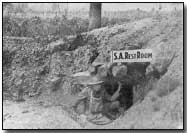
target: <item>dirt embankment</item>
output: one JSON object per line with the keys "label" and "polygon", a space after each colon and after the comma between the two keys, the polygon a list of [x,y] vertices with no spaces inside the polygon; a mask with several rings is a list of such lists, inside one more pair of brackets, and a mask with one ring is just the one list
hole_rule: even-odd
{"label": "dirt embankment", "polygon": [[[86,34],[83,39],[87,38],[87,43],[93,45],[86,45],[80,47],[74,51],[65,53],[61,52],[55,53],[52,58],[52,62],[53,66],[51,72],[52,76],[59,73],[73,73],[79,71],[87,70],[88,64],[96,49],[99,54],[96,59],[96,61],[108,62],[110,58],[110,51],[113,50],[125,49],[129,45],[135,45],[140,46],[143,48],[152,48],[155,54],[155,60],[151,64],[158,68],[162,67],[170,58],[175,51],[177,56],[173,61],[169,67],[167,73],[157,82],[155,84],[151,91],[149,91],[141,103],[135,103],[125,114],[125,116],[108,125],[99,126],[88,123],[84,123],[84,126],[79,124],[72,119],[64,112],[60,106],[48,106],[51,105],[59,105],[63,102],[69,100],[64,100],[64,94],[68,94],[71,88],[71,93],[73,90],[73,81],[68,77],[64,77],[62,87],[56,92],[54,92],[50,95],[47,94],[39,97],[38,99],[31,99],[32,103],[30,107],[26,105],[30,105],[28,101],[18,104],[4,103],[4,128],[122,128],[127,129],[153,128],[181,128],[183,117],[183,31],[183,27],[182,18],[171,15],[163,16],[156,18],[149,18],[121,25],[117,25],[113,27],[108,27],[94,30]],[[46,106],[37,106],[37,104],[41,104]],[[14,109],[19,109],[13,113]],[[25,108],[27,108],[25,112]]]}
{"label": "dirt embankment", "polygon": [[[169,17],[165,17],[160,20],[155,19],[151,19],[143,20],[138,22],[134,22],[134,26],[137,30],[132,30],[136,33],[138,30],[140,27],[139,34],[136,36],[136,34],[130,34],[135,37],[133,37],[133,41],[138,41],[143,40],[143,48],[149,48],[153,49],[155,55],[155,60],[150,63],[159,69],[161,67],[169,60],[175,51],[177,56],[173,61],[169,67],[167,72],[154,86],[150,92],[149,91],[144,100],[140,103],[135,103],[125,114],[125,116],[117,120],[113,123],[105,126],[97,126],[91,125],[87,128],[107,128],[137,129],[148,128],[152,129],[159,128],[163,129],[164,128],[168,129],[177,128],[183,128],[183,24],[181,18]],[[121,39],[123,37],[120,34],[115,36],[120,36]],[[122,33],[125,39],[125,33]],[[114,41],[115,37],[110,39]],[[125,41],[129,41],[128,37]],[[117,41],[121,40],[116,38]]]}

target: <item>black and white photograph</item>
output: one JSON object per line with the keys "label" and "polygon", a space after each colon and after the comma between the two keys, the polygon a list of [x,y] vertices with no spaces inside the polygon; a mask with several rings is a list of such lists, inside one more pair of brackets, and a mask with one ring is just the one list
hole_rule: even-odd
{"label": "black and white photograph", "polygon": [[2,125],[3,130],[14,129],[179,129],[184,129],[184,38],[184,2],[115,2],[54,2],[1,2],[2,6]]}

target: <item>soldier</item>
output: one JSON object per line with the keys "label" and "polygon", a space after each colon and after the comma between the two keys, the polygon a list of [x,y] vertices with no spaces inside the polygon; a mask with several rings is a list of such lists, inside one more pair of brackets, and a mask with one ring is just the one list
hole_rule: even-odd
{"label": "soldier", "polygon": [[[79,97],[73,107],[74,107],[75,111],[77,107],[81,102],[84,102],[86,106],[86,99],[89,99],[90,103],[89,110],[89,115],[88,119],[91,120],[92,120],[101,116],[106,116],[111,119],[115,119],[122,113],[123,109],[121,108],[123,105],[120,98],[125,96],[121,95],[121,83],[117,81],[115,77],[110,75],[107,68],[105,68],[106,66],[101,65],[97,65],[95,66],[100,66],[99,68],[97,67],[95,74],[91,74],[92,71],[90,70],[84,72],[80,72],[73,75],[74,77],[78,77],[79,83],[80,83],[86,86],[81,92],[79,95]],[[101,115],[96,115],[94,114],[103,114]],[[125,67],[125,74],[126,72],[127,71]],[[100,80],[97,82],[95,81]],[[91,79],[89,78],[92,77]]]}
{"label": "soldier", "polygon": [[[93,119],[98,117],[97,116],[102,112],[102,87],[103,81],[99,78],[101,77],[95,76],[84,76],[87,78],[83,78],[84,73],[80,73],[81,77],[78,82],[86,87],[82,89],[82,90],[78,95],[78,97],[76,101],[72,106],[75,111],[80,103],[83,102],[85,106],[87,106],[87,102],[89,102],[88,112],[87,110],[86,114],[87,113],[88,118],[87,116],[88,121]],[[76,76],[80,74],[75,74]],[[85,111],[86,111],[86,107],[85,109]]]}
{"label": "soldier", "polygon": [[[121,105],[119,99],[121,87],[121,83],[119,86],[117,84],[113,82],[112,84],[109,84],[105,81],[103,92],[104,92],[102,98],[103,96],[103,113],[102,111],[103,115],[104,115],[113,120],[117,118],[121,113]],[[116,86],[116,85],[118,86],[117,89],[117,90],[112,88],[112,85]]]}
{"label": "soldier", "polygon": [[122,81],[122,79],[124,80],[125,78],[127,79],[126,72],[127,74],[127,67],[123,65],[112,64],[109,68],[108,74],[104,81],[104,86],[105,90],[103,98],[104,110],[104,114],[108,116],[111,119],[116,119],[119,115],[123,115],[125,110],[128,103],[128,97],[130,96],[127,96],[128,94],[126,90],[128,90],[128,88],[126,85],[124,88],[124,83],[128,82],[129,81]]}

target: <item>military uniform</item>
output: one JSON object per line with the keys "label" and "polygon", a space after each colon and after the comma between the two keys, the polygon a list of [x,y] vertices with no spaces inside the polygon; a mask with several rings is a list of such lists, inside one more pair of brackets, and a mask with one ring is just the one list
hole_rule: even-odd
{"label": "military uniform", "polygon": [[[80,84],[86,85],[88,87],[83,88],[81,92],[79,93],[76,101],[74,105],[73,106],[73,107],[76,112],[76,109],[81,102],[83,102],[86,107],[88,105],[88,113],[91,113],[96,114],[101,112],[102,110],[102,99],[101,95],[102,91],[101,92],[102,88],[98,88],[98,90],[96,90],[93,88],[91,88],[95,86],[93,85],[97,85],[102,83],[104,82],[100,80],[99,77],[94,76],[90,76],[90,77],[86,74],[84,75],[87,75],[83,78],[84,73],[81,72],[80,74],[78,73],[75,74],[75,76],[80,76],[79,80]],[[85,111],[87,111],[87,108],[85,108],[84,112]]]}
{"label": "military uniform", "polygon": [[120,108],[122,107],[120,99],[119,100],[120,93],[119,96],[116,97],[116,99],[112,100],[112,97],[114,94],[118,89],[118,83],[114,78],[110,77],[106,79],[104,85],[102,86],[106,89],[102,89],[104,90],[103,93],[103,114],[107,116],[107,117],[111,119],[115,119],[119,116],[121,112],[120,113]]}
{"label": "military uniform", "polygon": [[[91,88],[87,87],[85,87],[85,89],[84,87],[80,93],[79,93],[75,103],[73,105],[74,110],[76,111],[78,110],[76,110],[78,106],[82,101],[84,104],[84,106],[86,106],[89,100],[89,99],[91,92]],[[84,112],[86,112],[86,107],[84,107]]]}

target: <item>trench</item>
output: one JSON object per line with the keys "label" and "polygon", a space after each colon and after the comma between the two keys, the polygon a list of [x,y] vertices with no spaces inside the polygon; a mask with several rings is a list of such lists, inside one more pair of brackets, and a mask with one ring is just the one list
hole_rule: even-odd
{"label": "trench", "polygon": [[[146,70],[146,69],[148,65],[147,63],[134,63],[133,65],[123,64],[122,62],[122,65],[127,65],[128,67],[128,72],[127,72],[129,76],[133,75],[131,78],[134,80],[130,83],[126,83],[126,80],[125,80],[121,83],[123,84],[122,86],[121,93],[118,99],[119,103],[120,101],[120,105],[124,110],[124,112],[128,110],[138,101],[143,99],[148,91],[150,90],[148,88],[148,90],[144,88],[146,86],[146,82],[144,85],[144,86],[137,87],[140,82],[145,82],[145,81],[143,77],[145,76]],[[118,84],[114,83],[112,79],[110,81],[105,83],[105,88],[107,88],[109,94],[111,95],[115,93],[115,92],[118,88]],[[92,50],[88,60],[88,64],[92,64],[100,54],[97,47],[93,47],[93,50]],[[89,108],[87,103],[87,107],[85,107],[85,103],[80,103],[80,105],[77,109],[77,116],[82,114],[85,114],[85,108]],[[80,92],[82,86],[77,86],[79,87],[75,87],[76,89],[74,94],[71,94],[72,99],[77,99],[75,98],[78,92]],[[61,102],[66,104],[67,106],[70,102],[70,100],[67,100],[67,104],[64,99],[65,98],[68,96],[64,95],[63,98],[60,95]],[[64,108],[68,113],[72,113],[69,109],[65,108]],[[114,114],[119,112],[118,110],[114,110]],[[129,49],[138,49],[133,47],[129,47]],[[82,45],[86,45],[85,41]],[[135,81],[138,79],[142,79],[139,81]],[[114,118],[111,119],[117,119],[118,117]],[[76,48],[72,50],[74,50],[78,48],[77,46]],[[106,116],[110,118],[111,120],[110,116]],[[77,117],[76,116],[72,116],[75,117]],[[74,117],[73,119],[75,120]],[[135,80],[133,79],[137,79]],[[69,99],[68,97],[67,99]]]}
{"label": "trench", "polygon": [[[145,76],[147,65],[148,67],[149,63],[134,63],[132,66],[131,64],[127,67],[131,68],[128,71],[128,75],[131,76],[131,75],[135,75],[134,77],[132,76],[131,78],[134,80],[130,82],[132,83],[126,83],[126,81],[125,79],[122,83],[122,87],[119,98],[117,99],[120,103],[120,105],[124,110],[124,112],[130,109],[133,105],[139,101],[143,100],[143,99],[148,92],[151,88],[147,89],[149,90],[145,89],[146,85],[147,87],[146,83],[142,86],[139,86],[139,83],[144,82],[146,82],[144,76]],[[118,88],[118,84],[114,83],[111,78],[111,80],[110,81],[105,83],[105,87],[110,95],[114,94],[115,92]],[[90,57],[89,62],[89,64],[92,64],[97,57],[98,57],[100,53],[99,54],[96,47],[95,49]],[[85,103],[81,103],[77,110],[78,114],[84,114],[85,108],[86,107],[83,107]],[[121,64],[124,65],[128,65],[126,64]],[[138,82],[137,79],[140,79]],[[134,78],[136,78],[136,80],[133,79]],[[117,110],[116,112],[118,112]]]}

